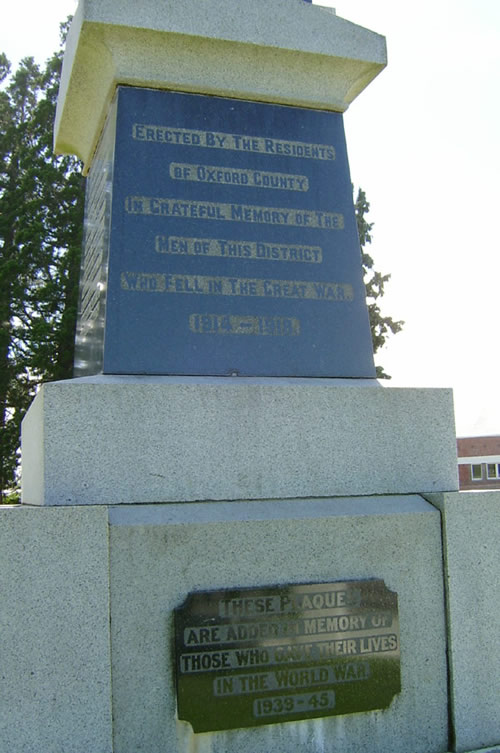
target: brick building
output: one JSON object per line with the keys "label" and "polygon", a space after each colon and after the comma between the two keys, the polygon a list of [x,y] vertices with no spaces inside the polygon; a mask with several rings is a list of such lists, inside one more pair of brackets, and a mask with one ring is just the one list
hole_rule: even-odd
{"label": "brick building", "polygon": [[483,437],[469,437],[457,439],[457,447],[459,475],[459,490],[500,489],[500,436],[485,436]]}

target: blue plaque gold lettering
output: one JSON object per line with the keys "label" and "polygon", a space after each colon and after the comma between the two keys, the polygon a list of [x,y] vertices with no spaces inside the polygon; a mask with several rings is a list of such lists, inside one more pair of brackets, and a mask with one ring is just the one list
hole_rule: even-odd
{"label": "blue plaque gold lettering", "polygon": [[[341,114],[337,113],[175,92],[120,87],[105,132],[89,177],[87,238],[85,246],[77,352],[78,374],[109,373],[351,377],[374,377],[375,371]],[[111,163],[103,171],[103,157]]]}

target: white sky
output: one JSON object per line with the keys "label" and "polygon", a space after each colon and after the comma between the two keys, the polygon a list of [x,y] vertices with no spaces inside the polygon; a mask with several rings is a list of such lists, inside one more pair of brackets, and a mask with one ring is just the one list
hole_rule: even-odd
{"label": "white sky", "polygon": [[[500,347],[495,334],[499,316],[499,235],[496,229],[500,212],[500,0],[423,0],[412,4],[394,0],[322,0],[321,4],[336,7],[338,15],[387,36],[389,66],[350,107],[345,122],[353,184],[364,188],[371,205],[369,220],[375,222],[371,251],[378,271],[393,274],[381,306],[388,315],[406,322],[403,332],[392,338],[377,359],[394,378],[389,386],[454,387],[457,435],[500,434],[500,401],[497,386],[500,374]],[[0,47],[15,64],[22,56],[33,55],[40,63],[58,47],[59,23],[76,9],[76,0],[21,0],[5,4],[0,14]]]}

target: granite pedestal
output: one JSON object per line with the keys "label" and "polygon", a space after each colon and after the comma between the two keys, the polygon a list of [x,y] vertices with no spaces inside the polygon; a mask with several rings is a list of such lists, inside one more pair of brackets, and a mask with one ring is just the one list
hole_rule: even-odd
{"label": "granite pedestal", "polygon": [[[27,507],[0,509],[2,548],[2,657],[1,738],[9,753],[34,750],[38,753],[133,753],[187,753],[191,751],[327,753],[346,747],[365,752],[406,751],[436,753],[448,749],[446,647],[439,512],[418,495],[386,497],[196,503],[149,505],[33,508]],[[399,594],[402,689],[389,710],[216,733],[193,734],[189,724],[176,719],[175,687],[171,658],[173,611],[191,590],[267,585],[280,582],[308,582],[366,578],[380,577]],[[11,577],[9,568],[15,567],[18,577]]]}
{"label": "granite pedestal", "polygon": [[452,397],[449,389],[384,389],[374,380],[269,379],[168,377],[123,377],[103,375],[43,385],[23,424],[23,502],[36,505],[150,503],[178,501],[280,498],[411,493],[456,490],[458,485]]}
{"label": "granite pedestal", "polygon": [[[500,749],[497,676],[498,556],[500,492],[429,495],[432,505],[419,495],[114,506],[30,507],[0,507],[1,630],[0,740],[8,753],[102,753],[142,751],[146,753],[186,753],[193,751],[323,753],[340,749],[381,753],[496,751]],[[193,734],[189,724],[176,720],[174,680],[169,648],[172,644],[173,610],[183,602],[187,592],[219,587],[267,585],[285,580],[294,582],[381,577],[399,596],[402,690],[387,710],[218,733]]]}

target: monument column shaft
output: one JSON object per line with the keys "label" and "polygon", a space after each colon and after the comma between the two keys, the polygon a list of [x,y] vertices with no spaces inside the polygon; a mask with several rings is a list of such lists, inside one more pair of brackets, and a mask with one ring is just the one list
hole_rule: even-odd
{"label": "monument column shaft", "polygon": [[338,17],[332,11],[300,0],[259,0],[247,5],[228,0],[183,0],[158,15],[155,1],[120,4],[82,0],[68,34],[55,127],[55,150],[75,152],[83,158],[88,176],[86,223],[74,375],[125,374],[374,378],[375,372],[342,117],[349,103],[385,65],[385,39]]}

